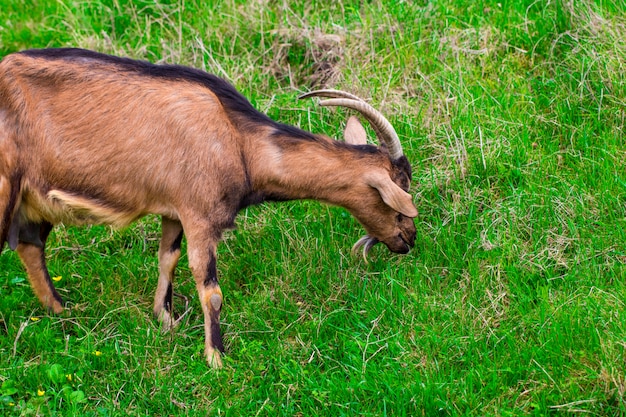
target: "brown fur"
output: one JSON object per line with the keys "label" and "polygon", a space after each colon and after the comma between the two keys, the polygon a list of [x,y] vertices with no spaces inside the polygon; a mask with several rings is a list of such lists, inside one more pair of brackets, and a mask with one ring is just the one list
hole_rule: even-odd
{"label": "brown fur", "polygon": [[[180,237],[183,229],[188,242],[189,263],[197,285],[205,317],[206,357],[213,366],[221,365],[219,321],[222,299],[215,268],[215,250],[224,229],[231,227],[240,208],[269,199],[316,199],[345,207],[362,223],[369,235],[397,252],[407,252],[414,242],[415,230],[412,219],[417,213],[407,192],[411,171],[407,161],[391,161],[383,146],[348,145],[274,122],[251,107],[231,86],[215,77],[185,67],[159,66],[76,50],[50,50],[12,54],[0,61],[0,249],[6,239],[16,247],[26,268],[34,290],[41,302],[55,313],[64,308],[48,276],[43,254],[50,224],[106,223],[120,228],[148,213],[163,215],[163,237],[159,251],[159,277],[153,310],[167,328],[176,322],[167,307],[174,271],[180,255]],[[352,124],[357,143],[365,132]]]}

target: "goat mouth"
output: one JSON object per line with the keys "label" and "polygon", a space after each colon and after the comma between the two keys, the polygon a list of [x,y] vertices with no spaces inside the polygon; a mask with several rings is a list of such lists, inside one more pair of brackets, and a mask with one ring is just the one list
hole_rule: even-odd
{"label": "goat mouth", "polygon": [[403,246],[397,250],[394,251],[395,253],[404,254],[408,253],[412,247],[412,245],[411,244],[407,242],[402,238]]}
{"label": "goat mouth", "polygon": [[390,251],[400,254],[405,254],[409,252],[414,245],[414,240],[407,238],[403,233],[397,234],[397,240],[393,246],[387,245]]}

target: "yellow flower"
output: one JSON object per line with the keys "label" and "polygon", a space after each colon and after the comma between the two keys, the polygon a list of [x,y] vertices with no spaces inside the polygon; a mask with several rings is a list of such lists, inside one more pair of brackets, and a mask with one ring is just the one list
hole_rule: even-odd
{"label": "yellow flower", "polygon": [[39,389],[38,388],[37,395],[41,397],[42,396],[46,393],[44,392],[46,391]]}
{"label": "yellow flower", "polygon": [[66,377],[67,380],[71,382],[72,380],[72,374],[67,374]]}
{"label": "yellow flower", "polygon": [[8,405],[12,407],[13,406],[15,406],[15,403],[13,402],[9,402]]}
{"label": "yellow flower", "polygon": [[38,317],[31,317],[30,320],[34,322],[36,322],[40,320],[40,318]]}
{"label": "yellow flower", "polygon": [[101,351],[97,351],[97,350],[93,352],[95,356],[101,356],[102,354],[102,352]]}
{"label": "yellow flower", "polygon": [[62,276],[55,276],[57,277],[52,277],[52,280],[56,282],[60,281],[62,278]]}

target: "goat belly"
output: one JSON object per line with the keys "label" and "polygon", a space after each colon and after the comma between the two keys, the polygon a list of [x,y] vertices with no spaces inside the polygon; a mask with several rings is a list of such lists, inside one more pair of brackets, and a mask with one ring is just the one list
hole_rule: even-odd
{"label": "goat belly", "polygon": [[125,227],[142,215],[138,212],[121,210],[96,200],[58,190],[51,190],[44,196],[36,192],[25,193],[19,210],[21,217],[33,222],[47,221],[53,224],[63,223],[76,225],[91,224],[107,224],[117,228]]}

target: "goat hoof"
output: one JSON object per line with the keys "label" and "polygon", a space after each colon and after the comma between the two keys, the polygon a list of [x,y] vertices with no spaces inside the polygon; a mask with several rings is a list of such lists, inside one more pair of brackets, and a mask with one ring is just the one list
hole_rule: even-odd
{"label": "goat hoof", "polygon": [[212,349],[208,350],[208,348],[206,352],[207,362],[210,368],[215,369],[220,369],[224,366],[223,365],[220,352],[216,349]]}
{"label": "goat hoof", "polygon": [[162,331],[165,333],[173,330],[179,325],[179,321],[175,319],[173,315],[168,312],[164,310],[157,315],[158,321],[160,322]]}
{"label": "goat hoof", "polygon": [[49,311],[50,311],[55,314],[59,315],[65,312],[66,310],[62,304],[56,301],[49,307]]}

